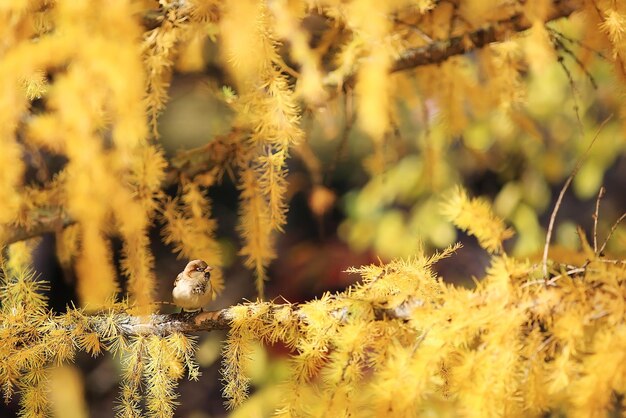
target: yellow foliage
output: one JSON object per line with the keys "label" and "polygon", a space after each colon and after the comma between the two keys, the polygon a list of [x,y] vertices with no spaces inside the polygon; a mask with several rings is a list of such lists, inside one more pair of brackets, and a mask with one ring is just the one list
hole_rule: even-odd
{"label": "yellow foliage", "polygon": [[[583,250],[572,255],[577,265],[553,263],[547,278],[533,264],[504,253],[503,242],[514,235],[504,219],[518,227],[520,238],[512,254],[530,253],[541,239],[539,216],[549,203],[551,184],[562,181],[572,156],[580,147],[576,132],[597,124],[598,113],[624,112],[622,90],[596,55],[615,66],[613,74],[626,80],[626,7],[622,2],[466,0],[462,1],[284,0],[111,0],[103,3],[81,0],[0,0],[0,342],[0,388],[7,402],[18,392],[22,416],[86,415],[79,374],[69,367],[81,350],[95,357],[109,351],[121,361],[121,386],[116,410],[119,417],[173,417],[181,378],[197,379],[196,341],[175,328],[198,326],[189,315],[157,315],[157,286],[151,229],[161,220],[161,237],[180,257],[204,260],[213,267],[212,290],[224,290],[222,250],[209,192],[227,174],[239,191],[239,231],[244,265],[255,274],[258,301],[223,309],[221,326],[230,328],[223,350],[223,391],[230,409],[245,404],[254,380],[248,374],[258,344],[283,344],[290,352],[288,376],[278,389],[265,387],[279,416],[545,416],[601,416],[623,407],[626,385],[626,289],[623,260],[606,260],[583,239]],[[293,147],[320,137],[341,138],[334,161],[342,160],[344,147],[357,155],[370,178],[361,190],[340,197],[329,189],[328,160],[302,157],[312,168],[312,210],[321,218],[336,202],[344,202],[348,216],[338,233],[361,251],[373,245],[385,262],[348,270],[362,280],[342,291],[300,304],[262,302],[269,264],[277,257],[276,236],[285,229],[290,196],[302,190],[288,187],[288,168]],[[202,91],[230,105],[229,133],[171,157],[159,145],[159,116],[166,108],[175,71],[216,78]],[[457,187],[443,203],[443,216],[475,238],[491,257],[484,277],[471,290],[445,283],[432,265],[457,250],[453,230],[434,209],[439,194],[470,173],[489,174],[506,185],[498,198],[497,216],[489,203]],[[57,257],[65,270],[75,272],[78,300],[62,314],[50,310],[46,296],[50,286],[32,270],[36,235],[55,232]],[[604,173],[624,151],[616,121],[574,184],[579,197],[595,195]],[[446,250],[429,257],[424,254],[420,239]],[[59,392],[51,390],[59,379],[70,383]],[[172,328],[150,328],[165,317]],[[72,411],[58,409],[66,402],[74,403]],[[115,240],[121,241],[119,255],[112,250]],[[267,404],[249,410],[270,410]]]}
{"label": "yellow foliage", "polygon": [[221,272],[219,268],[222,264],[220,247],[214,236],[217,225],[215,221],[210,218],[212,204],[198,184],[190,182],[184,185],[183,190],[182,202],[177,199],[165,202],[162,217],[165,223],[162,233],[166,244],[173,244],[176,252],[189,259],[204,259],[208,264],[216,267],[211,276],[213,289],[218,292],[223,289],[224,284]]}
{"label": "yellow foliage", "polygon": [[[603,416],[611,407],[610,392],[623,390],[623,309],[607,306],[614,300],[624,301],[624,281],[609,278],[624,271],[623,265],[592,262],[583,274],[563,277],[550,287],[535,282],[533,275],[537,268],[516,260],[494,256],[488,275],[475,290],[467,290],[444,284],[430,270],[430,265],[443,255],[359,268],[364,282],[345,291],[300,305],[296,311],[301,323],[288,325],[298,329],[290,381],[285,384],[283,405],[277,413],[281,416],[308,416],[325,412],[337,416],[418,416],[435,413],[456,416],[541,416],[547,410],[582,416]],[[232,372],[236,358],[230,356],[230,349],[237,347],[239,362],[246,362],[240,345],[251,339],[267,340],[267,328],[274,324],[274,311],[283,309],[281,305],[249,304],[230,310],[234,317],[226,351],[225,369]],[[231,405],[241,402],[243,392],[233,392],[233,385],[243,379],[227,381]],[[413,283],[412,287],[403,286],[404,280]]]}
{"label": "yellow foliage", "polygon": [[612,42],[616,44],[621,41],[626,30],[626,17],[617,10],[611,8],[605,11],[604,21],[600,24],[600,28],[608,34],[609,38]]}
{"label": "yellow foliage", "polygon": [[84,397],[83,379],[79,370],[74,367],[68,366],[62,366],[51,370],[49,381],[49,386],[48,390],[51,396],[52,416],[58,418],[64,417],[71,418],[81,418],[88,417],[87,406]]}
{"label": "yellow foliage", "polygon": [[[121,0],[99,5],[66,0],[57,2],[12,2],[1,9],[3,21],[0,77],[3,94],[0,104],[2,149],[0,228],[3,236],[16,226],[35,230],[38,220],[54,215],[77,225],[71,235],[58,231],[75,254],[63,254],[65,263],[77,263],[80,304],[97,310],[120,293],[110,252],[110,238],[120,235],[123,241],[122,271],[129,279],[129,297],[143,312],[151,309],[156,287],[148,231],[158,211],[174,217],[160,190],[174,179],[159,147],[148,140],[158,138],[157,118],[166,105],[173,71],[200,71],[205,62],[203,43],[209,38],[217,44],[224,66],[235,85],[228,100],[235,113],[232,132],[222,144],[235,150],[228,158],[217,157],[204,172],[193,171],[184,181],[205,193],[227,171],[241,187],[240,232],[243,238],[242,254],[257,277],[257,288],[261,295],[268,265],[274,258],[275,233],[282,231],[286,221],[287,167],[291,147],[303,139],[301,120],[303,113],[325,108],[323,101],[334,99],[333,86],[355,91],[358,126],[374,140],[373,155],[364,160],[371,174],[383,175],[399,154],[388,143],[403,122],[399,106],[415,107],[426,132],[419,140],[421,174],[413,181],[419,189],[406,199],[450,185],[457,170],[443,159],[452,142],[449,135],[462,134],[475,118],[482,117],[496,105],[506,111],[498,127],[505,136],[515,134],[515,125],[531,126],[532,122],[517,113],[525,98],[525,65],[542,66],[554,62],[555,32],[540,25],[554,13],[546,0],[525,3],[522,13],[509,3],[471,0],[458,6],[425,0],[416,3],[357,0],[346,3],[327,1],[242,1],[136,2]],[[434,56],[460,43],[467,49],[484,46],[474,32],[494,19],[506,26],[511,21],[518,25],[532,24],[531,35],[522,49],[519,39],[506,38],[494,29],[496,39],[473,57],[451,56],[443,62]],[[68,158],[60,172],[36,185],[25,184],[23,155],[31,150],[43,151]],[[167,225],[163,235],[168,242],[179,242],[181,255],[197,254],[221,264],[213,233],[215,221],[204,219],[206,226],[194,215],[194,222],[207,230],[203,237],[168,236]],[[616,54],[622,49],[621,22],[622,6],[601,3],[597,33],[605,33]],[[418,74],[388,75],[408,51],[422,48],[441,65],[424,67]],[[380,230],[399,229],[412,219],[396,216],[379,218]],[[493,143],[475,137],[482,153]],[[388,251],[389,256],[414,246],[399,246]],[[208,154],[218,150],[212,143],[201,150]],[[365,221],[353,226],[361,235]],[[452,238],[432,240],[445,246]],[[103,263],[100,269],[89,269],[95,263]],[[321,24],[317,18],[331,19]]]}
{"label": "yellow foliage", "polygon": [[[624,390],[624,354],[626,350],[624,263],[594,258],[583,268],[552,272],[547,286],[538,267],[503,255],[493,255],[485,278],[472,290],[445,283],[433,270],[433,264],[459,249],[454,245],[443,252],[354,269],[362,281],[344,291],[299,305],[253,302],[226,308],[230,331],[223,352],[224,393],[231,408],[245,403],[251,382],[249,375],[251,357],[257,344],[281,342],[293,352],[287,381],[281,384],[282,399],[274,406],[280,416],[303,416],[331,413],[335,416],[420,416],[424,414],[467,416],[542,416],[546,410],[577,416],[602,416],[613,407],[611,396]],[[40,282],[30,273],[19,270],[19,254],[4,270],[0,319],[0,381],[5,398],[18,391],[24,413],[41,414],[48,410],[48,367],[72,362],[76,348],[95,355],[103,349],[122,355],[123,379],[117,411],[119,417],[141,417],[143,402],[148,416],[172,416],[176,404],[176,385],[187,367],[189,379],[197,378],[199,371],[194,359],[195,342],[182,333],[125,336],[133,319],[126,312],[129,306],[122,303],[99,315],[87,316],[75,308],[60,316],[46,310]]]}
{"label": "yellow foliage", "polygon": [[450,193],[450,194],[443,204],[442,209],[443,214],[459,228],[477,237],[480,245],[491,253],[499,253],[503,249],[502,245],[503,241],[513,236],[513,230],[506,228],[504,222],[493,214],[491,207],[486,200],[478,198],[470,199],[464,189],[458,187]]}
{"label": "yellow foliage", "polygon": [[370,49],[364,63],[358,72],[356,89],[359,97],[358,110],[360,116],[359,120],[363,130],[379,143],[382,141],[384,133],[388,129],[390,108],[389,98],[391,93],[390,80],[388,73],[391,63],[390,48],[385,42],[390,28],[386,8],[381,4],[375,8],[376,1],[361,0],[353,2],[346,12],[350,18],[348,22],[353,32],[363,39]]}

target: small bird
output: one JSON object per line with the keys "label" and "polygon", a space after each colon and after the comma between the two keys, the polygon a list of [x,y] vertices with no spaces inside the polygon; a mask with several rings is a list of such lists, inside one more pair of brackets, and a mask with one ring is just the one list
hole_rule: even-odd
{"label": "small bird", "polygon": [[172,293],[174,303],[182,309],[182,311],[191,312],[197,311],[210,302],[212,298],[211,272],[213,268],[207,265],[207,263],[201,260],[193,260],[187,264],[183,272],[179,273],[174,282],[174,287]]}

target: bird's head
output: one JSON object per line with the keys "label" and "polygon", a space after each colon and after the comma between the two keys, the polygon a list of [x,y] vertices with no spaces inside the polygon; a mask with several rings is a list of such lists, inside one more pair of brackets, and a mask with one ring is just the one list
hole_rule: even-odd
{"label": "bird's head", "polygon": [[202,260],[191,260],[187,265],[185,269],[185,274],[192,278],[196,278],[199,276],[203,276],[205,280],[209,280],[211,275],[212,267]]}

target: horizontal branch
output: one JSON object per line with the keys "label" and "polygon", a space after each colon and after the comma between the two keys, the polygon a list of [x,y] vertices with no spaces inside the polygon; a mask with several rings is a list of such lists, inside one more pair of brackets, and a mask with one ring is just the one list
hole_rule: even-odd
{"label": "horizontal branch", "polygon": [[123,335],[128,337],[142,335],[167,335],[177,332],[188,333],[205,331],[226,330],[230,328],[230,322],[233,316],[228,308],[216,311],[191,313],[154,314],[149,316],[131,316],[121,315],[118,322],[116,321],[119,330]]}
{"label": "horizontal branch", "polygon": [[[161,184],[161,189],[165,189],[179,183],[181,177],[192,178],[201,173],[208,171],[234,157],[236,143],[231,139],[241,133],[234,128],[229,134],[217,136],[209,143],[200,147],[182,151],[172,158],[168,163],[164,178]],[[5,245],[39,236],[48,233],[55,232],[75,223],[68,213],[60,208],[38,208],[33,215],[33,225],[29,227],[14,227],[0,232],[1,243]]]}
{"label": "horizontal branch", "polygon": [[[505,41],[511,34],[525,31],[531,27],[534,23],[527,18],[523,12],[519,12],[508,17],[484,26],[474,31],[468,32],[458,36],[444,39],[434,40],[426,45],[404,50],[391,66],[391,73],[407,70],[421,66],[437,64],[457,55],[461,55],[473,50],[481,48],[491,43]],[[582,10],[584,4],[583,0],[554,0],[546,18],[546,22],[555,20],[569,16],[576,11]],[[163,21],[166,12],[161,9],[147,11],[142,17],[142,23],[146,30],[150,30],[160,26]],[[325,87],[336,87],[338,80],[334,77],[327,77],[324,81]],[[354,74],[347,77],[343,82],[349,84]]]}
{"label": "horizontal branch", "polygon": [[[141,316],[119,315],[115,321],[121,334],[127,337],[146,335],[156,335],[165,336],[177,332],[187,333],[208,332],[219,330],[229,330],[234,316],[232,309],[241,307],[237,306],[214,311],[202,312],[186,312],[166,314],[154,314],[147,316]],[[410,317],[412,310],[422,305],[423,301],[416,299],[407,302],[393,309],[374,309],[374,316],[375,320],[393,319],[406,320]],[[272,304],[263,314],[266,319],[272,318],[275,312],[281,311],[288,306],[291,310],[292,317],[307,323],[307,316],[300,309],[299,304]],[[344,309],[339,309],[330,313],[341,323],[347,321],[349,317]],[[97,324],[97,316],[93,316],[92,320]],[[249,305],[249,309],[255,309],[254,305]]]}
{"label": "horizontal branch", "polygon": [[[397,72],[421,66],[440,63],[455,55],[460,55],[475,49],[481,48],[491,43],[504,41],[513,33],[521,32],[530,28],[533,23],[521,12],[506,19],[498,21],[490,25],[465,34],[447,39],[434,41],[425,46],[404,50],[392,66],[391,72]],[[545,22],[569,16],[574,12],[582,9],[583,4],[582,0],[555,0]]]}
{"label": "horizontal branch", "polygon": [[35,216],[35,223],[28,228],[24,227],[12,228],[8,231],[2,231],[5,233],[0,233],[0,237],[3,237],[2,244],[8,245],[12,243],[29,239],[62,229],[76,222],[70,218],[68,214],[59,209],[57,210],[51,215],[48,210],[44,210],[45,213],[40,216]]}

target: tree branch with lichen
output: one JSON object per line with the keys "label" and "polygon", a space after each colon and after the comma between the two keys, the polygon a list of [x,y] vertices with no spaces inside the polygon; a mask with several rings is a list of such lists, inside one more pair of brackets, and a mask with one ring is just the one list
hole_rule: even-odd
{"label": "tree branch with lichen", "polygon": [[[249,310],[251,317],[257,308],[263,306],[263,312],[262,319],[270,323],[275,319],[277,313],[289,309],[291,319],[306,323],[308,319],[306,312],[300,309],[301,305],[297,304],[266,304],[258,301],[258,305],[251,303],[214,311],[187,312],[163,314],[155,314],[144,316],[136,316],[125,314],[116,314],[114,320],[120,334],[126,337],[146,335],[154,335],[165,336],[177,332],[187,333],[206,332],[221,330],[230,330],[231,322],[237,315],[234,311],[242,307]],[[423,305],[424,301],[411,299],[395,308],[391,309],[378,308],[372,309],[373,315],[372,319],[378,321],[393,319],[408,320],[410,316],[412,309]],[[349,317],[345,309],[339,308],[329,313],[340,324],[345,323]],[[96,328],[104,321],[105,315],[89,316]]]}
{"label": "tree branch with lichen", "polygon": [[[115,321],[121,334],[127,337],[143,335],[156,335],[165,336],[175,332],[191,333],[192,332],[206,332],[218,330],[228,330],[231,317],[230,309],[226,308],[221,310],[215,311],[192,313],[185,312],[181,313],[161,314],[154,314],[147,316],[135,316],[122,314],[118,314]],[[96,327],[98,323],[97,317],[91,317]]]}

